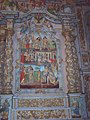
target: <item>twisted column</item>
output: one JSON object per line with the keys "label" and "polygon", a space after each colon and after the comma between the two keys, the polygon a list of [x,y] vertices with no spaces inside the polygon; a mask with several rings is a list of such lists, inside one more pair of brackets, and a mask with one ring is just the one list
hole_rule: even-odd
{"label": "twisted column", "polygon": [[78,60],[77,53],[75,45],[75,41],[76,37],[73,35],[71,30],[65,30],[64,32],[63,30],[63,35],[65,38],[65,43],[66,49],[65,47],[66,59],[66,65],[67,63],[66,68],[67,74],[68,88],[68,92],[70,93],[74,93],[81,92],[81,81],[80,77],[79,68]]}
{"label": "twisted column", "polygon": [[4,80],[4,63],[5,59],[4,61],[5,53],[5,39],[4,35],[0,35],[0,92],[1,94],[3,90]]}
{"label": "twisted column", "polygon": [[13,54],[12,56],[13,51],[12,44],[12,40],[13,30],[11,29],[7,29],[6,34],[7,32],[6,36],[6,40],[5,53],[5,65],[4,69],[5,79],[4,77],[5,81],[3,91],[3,93],[10,94],[8,93],[12,93],[12,87],[11,83],[13,79]]}

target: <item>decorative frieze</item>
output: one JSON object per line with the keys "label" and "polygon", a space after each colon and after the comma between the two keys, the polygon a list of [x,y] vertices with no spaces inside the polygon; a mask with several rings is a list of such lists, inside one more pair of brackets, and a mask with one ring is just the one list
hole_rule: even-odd
{"label": "decorative frieze", "polygon": [[64,119],[67,118],[67,114],[65,109],[60,109],[62,110],[55,109],[57,110],[27,110],[21,111],[17,111],[17,120],[24,119],[22,120],[36,119],[50,119],[48,118],[54,119],[52,118],[56,119],[54,118],[60,118]]}
{"label": "decorative frieze", "polygon": [[32,107],[57,107],[55,106],[61,107],[59,106],[64,106],[64,104],[65,98],[50,98],[42,99],[36,98],[38,99],[19,99],[18,102],[18,107],[29,107],[27,108]]}

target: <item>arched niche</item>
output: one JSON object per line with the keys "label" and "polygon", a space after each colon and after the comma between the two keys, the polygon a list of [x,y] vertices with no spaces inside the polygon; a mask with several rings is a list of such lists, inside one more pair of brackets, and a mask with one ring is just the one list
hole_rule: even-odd
{"label": "arched niche", "polygon": [[[16,22],[14,25],[14,29],[15,33],[13,37],[13,45],[14,53],[13,51],[14,63],[13,61],[14,71],[13,75],[14,77],[14,85],[15,83],[14,91],[15,93],[20,92],[36,92],[38,89],[43,90],[45,91],[43,92],[64,92],[65,88],[65,83],[64,85],[65,80],[64,69],[63,58],[66,57],[61,55],[66,53],[63,52],[64,50],[63,46],[64,42],[62,34],[61,36],[62,27],[62,23],[61,25],[59,20],[57,25],[52,18],[50,21],[49,17],[46,16],[40,13],[33,15],[29,20],[25,20],[25,22],[22,18],[22,22]],[[61,47],[61,43],[62,41],[62,45]]]}

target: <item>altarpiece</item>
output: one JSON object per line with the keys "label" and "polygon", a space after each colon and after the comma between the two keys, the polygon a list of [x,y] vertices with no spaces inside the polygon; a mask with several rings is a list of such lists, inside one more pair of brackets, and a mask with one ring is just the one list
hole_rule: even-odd
{"label": "altarpiece", "polygon": [[59,0],[54,1],[52,0],[30,0],[22,1],[24,0],[15,1],[9,0],[7,1],[1,0],[1,6],[0,4],[1,9],[0,16],[1,14],[0,29],[1,29],[0,36],[1,37],[0,44],[3,46],[0,46],[1,52],[1,64],[0,68],[1,75],[0,90],[2,95],[0,95],[0,114],[1,120],[37,120],[42,119],[51,120],[70,119],[77,118],[81,119],[82,118],[87,117],[85,101],[85,97],[82,93],[82,85],[80,73],[78,53],[77,54],[78,49],[76,45],[78,41],[76,36],[77,32],[77,22],[75,14],[75,9],[70,4],[65,1]]}

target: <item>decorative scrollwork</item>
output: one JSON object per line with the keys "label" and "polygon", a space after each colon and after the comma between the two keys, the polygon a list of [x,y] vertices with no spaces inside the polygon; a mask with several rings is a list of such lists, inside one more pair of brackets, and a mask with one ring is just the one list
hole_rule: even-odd
{"label": "decorative scrollwork", "polygon": [[13,72],[13,63],[12,65],[13,61],[13,57],[12,52],[13,54],[12,41],[12,37],[13,33],[12,35],[12,29],[8,29],[6,30],[7,32],[7,36],[5,42],[6,40],[5,54],[5,65],[4,69],[5,77],[5,83],[4,84],[3,93],[11,93],[12,89],[11,91],[12,87],[11,82],[13,79],[12,70]]}
{"label": "decorative scrollwork", "polygon": [[70,30],[66,30],[68,31],[64,31],[63,34],[65,38],[65,42],[66,50],[65,48],[66,56],[66,61],[67,65],[66,68],[67,74],[68,88],[69,92],[80,92],[81,90],[80,84],[81,85],[79,70],[79,67],[77,54],[74,41],[75,41],[75,37],[76,36],[72,35],[72,31]]}
{"label": "decorative scrollwork", "polygon": [[33,110],[21,111],[17,111],[17,120],[19,120],[19,118],[24,120],[32,118],[30,119],[43,119],[56,118],[66,118],[66,110],[64,109],[61,110],[57,109],[55,110]]}
{"label": "decorative scrollwork", "polygon": [[55,106],[53,107],[58,106],[64,106],[64,103],[65,99],[59,98],[49,98],[47,99],[19,99],[18,102],[18,107],[41,107],[39,106],[44,107],[48,107]]}

